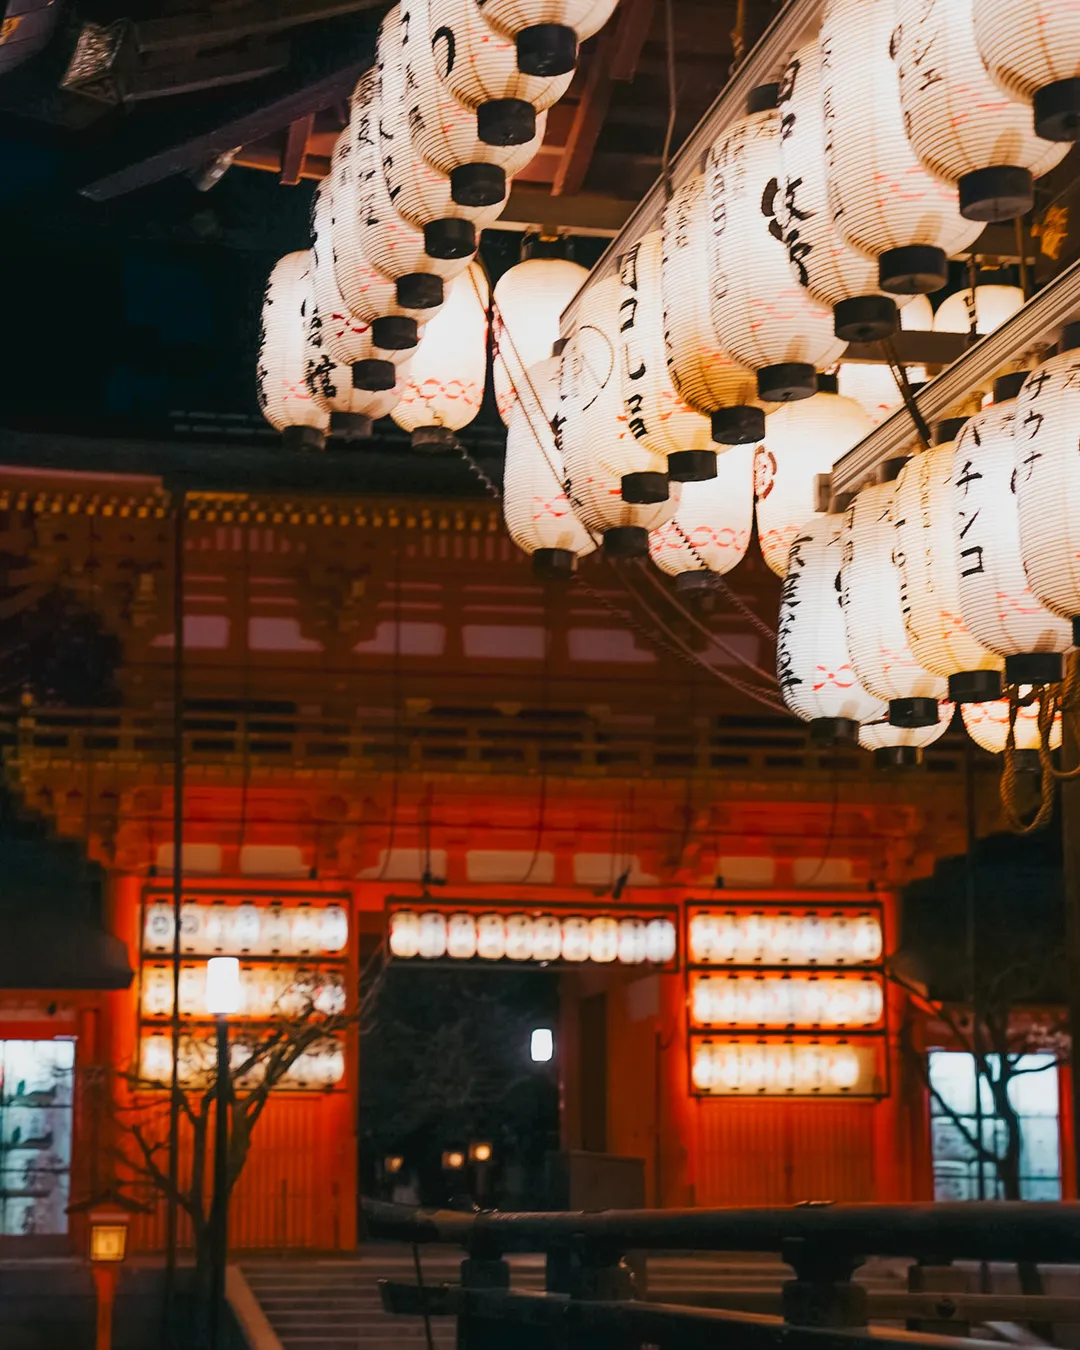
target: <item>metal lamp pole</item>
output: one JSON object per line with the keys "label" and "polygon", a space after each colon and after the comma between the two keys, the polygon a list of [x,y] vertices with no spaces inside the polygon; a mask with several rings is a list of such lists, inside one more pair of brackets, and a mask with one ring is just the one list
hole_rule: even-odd
{"label": "metal lamp pole", "polygon": [[219,1350],[223,1343],[228,1235],[228,1189],[229,1111],[232,1103],[228,1014],[238,1012],[242,1001],[238,960],[229,956],[208,960],[206,976],[206,1008],[215,1016],[216,1034],[215,1130],[213,1162],[213,1195],[210,1219],[211,1241],[211,1301],[209,1321],[209,1350]]}

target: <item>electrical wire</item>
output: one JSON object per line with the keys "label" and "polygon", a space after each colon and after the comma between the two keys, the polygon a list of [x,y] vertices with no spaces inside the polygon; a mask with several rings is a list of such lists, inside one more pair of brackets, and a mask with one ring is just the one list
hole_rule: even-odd
{"label": "electrical wire", "polygon": [[661,170],[666,200],[670,201],[674,191],[671,169],[671,149],[673,141],[677,115],[677,93],[673,7],[673,0],[665,0],[665,55],[668,113],[664,140],[661,155]]}

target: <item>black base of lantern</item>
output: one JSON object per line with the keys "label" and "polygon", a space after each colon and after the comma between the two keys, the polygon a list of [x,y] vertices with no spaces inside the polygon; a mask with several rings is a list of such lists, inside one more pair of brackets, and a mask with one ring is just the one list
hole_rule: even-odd
{"label": "black base of lantern", "polygon": [[948,677],[948,687],[949,699],[955,703],[974,703],[992,701],[1002,698],[1002,677],[1000,672],[992,670],[975,670],[955,673]]}
{"label": "black base of lantern", "polygon": [[762,409],[753,405],[736,405],[715,410],[711,415],[711,437],[717,444],[734,445],[750,443],[762,440],[765,434],[765,415]]}
{"label": "black base of lantern", "polygon": [[810,720],[809,727],[811,738],[816,745],[825,747],[848,743],[858,743],[859,722],[845,718],[816,718]]}
{"label": "black base of lantern", "polygon": [[607,557],[617,559],[635,559],[648,557],[648,532],[644,527],[624,526],[610,529],[603,536],[603,550]]}
{"label": "black base of lantern", "polygon": [[573,70],[576,63],[578,44],[576,32],[569,26],[547,23],[530,26],[520,31],[516,39],[518,69],[522,74],[546,77],[561,76]]}
{"label": "black base of lantern", "polygon": [[397,372],[393,363],[386,360],[368,359],[352,364],[352,381],[354,389],[370,392],[382,392],[392,390],[396,382]]}
{"label": "black base of lantern", "polygon": [[472,222],[461,218],[450,217],[430,222],[424,226],[425,253],[430,257],[442,260],[452,260],[470,257],[476,250],[476,230]]}
{"label": "black base of lantern", "polygon": [[898,745],[874,748],[873,755],[875,767],[886,770],[917,768],[923,764],[923,752],[920,747],[914,746]]}
{"label": "black base of lantern", "polygon": [[753,88],[747,96],[746,105],[747,116],[778,108],[780,86],[777,82],[760,84]]}
{"label": "black base of lantern", "polygon": [[[403,314],[379,317],[373,321],[371,327],[373,345],[378,349],[394,351],[408,350],[416,346],[419,339],[419,328],[416,320]],[[398,288],[400,294],[401,285],[399,281]]]}
{"label": "black base of lantern", "polygon": [[939,705],[936,699],[924,697],[915,697],[889,700],[888,721],[894,727],[909,729],[923,728],[937,725],[939,720]]}
{"label": "black base of lantern", "polygon": [[317,427],[302,425],[294,425],[285,428],[282,433],[282,443],[284,448],[291,451],[321,451],[325,449],[326,439],[326,434]]}
{"label": "black base of lantern", "polygon": [[932,441],[935,446],[940,446],[955,440],[970,419],[966,417],[945,418],[935,424],[932,430]]}
{"label": "black base of lantern", "polygon": [[450,173],[451,198],[459,206],[470,208],[482,208],[498,204],[506,194],[506,175],[503,168],[495,164],[479,163],[470,163],[454,167]]}
{"label": "black base of lantern", "polygon": [[363,414],[335,412],[331,414],[329,433],[332,438],[350,443],[371,441],[373,435],[373,421],[371,417]]}
{"label": "black base of lantern", "polygon": [[676,593],[683,595],[691,595],[703,593],[712,589],[712,574],[707,570],[695,570],[682,573],[676,576],[674,586]]}
{"label": "black base of lantern", "polygon": [[543,548],[535,551],[532,556],[533,562],[533,574],[538,580],[567,581],[576,571],[576,555],[570,550],[555,548]]}
{"label": "black base of lantern", "polygon": [[709,450],[685,450],[670,454],[667,459],[668,476],[674,482],[699,482],[714,479],[717,475],[717,453]]}
{"label": "black base of lantern", "polygon": [[1034,652],[1009,655],[1005,659],[1005,671],[1004,680],[1007,685],[1042,685],[1060,683],[1064,677],[1064,657],[1062,653],[1052,652]]}
{"label": "black base of lantern", "polygon": [[1051,83],[1036,91],[1033,101],[1034,127],[1037,135],[1050,141],[1075,141],[1080,138],[1080,78],[1070,78]]}
{"label": "black base of lantern", "polygon": [[849,343],[867,343],[887,339],[895,333],[899,326],[899,317],[896,302],[886,295],[866,295],[849,298],[839,302],[833,308],[835,333],[838,338]]}
{"label": "black base of lantern", "polygon": [[411,448],[435,453],[454,450],[458,444],[454,431],[441,426],[425,426],[415,428],[411,434]]}
{"label": "black base of lantern", "polygon": [[418,272],[404,275],[397,280],[396,287],[397,303],[406,309],[414,310],[435,309],[444,303],[444,286],[443,279],[433,273]]}
{"label": "black base of lantern", "polygon": [[1000,222],[1024,215],[1032,208],[1034,199],[1033,176],[1029,170],[1013,165],[996,165],[972,171],[962,176],[958,182],[960,214],[969,220],[985,222]]}
{"label": "black base of lantern", "polygon": [[1080,647],[1080,616],[1072,618],[1072,634],[1074,646]]}
{"label": "black base of lantern", "polygon": [[1017,371],[996,378],[993,385],[993,403],[996,404],[1016,398],[1028,376],[1029,371]]}
{"label": "black base of lantern", "polygon": [[764,401],[786,403],[810,397],[817,392],[816,372],[812,364],[795,362],[779,364],[762,368],[757,373],[758,396]]}
{"label": "black base of lantern", "polygon": [[1032,749],[1019,749],[1014,751],[1014,768],[1017,773],[1030,774],[1034,775],[1041,773],[1042,766],[1038,750]]}
{"label": "black base of lantern", "polygon": [[534,138],[536,131],[536,112],[532,105],[520,99],[490,100],[477,108],[477,130],[479,138],[484,144],[505,147],[525,144]]}
{"label": "black base of lantern", "polygon": [[621,482],[622,499],[628,503],[638,505],[650,505],[667,501],[669,494],[669,485],[667,475],[657,472],[643,471],[623,475]]}
{"label": "black base of lantern", "polygon": [[933,246],[911,245],[886,251],[879,257],[879,284],[882,290],[895,294],[929,294],[942,288],[948,281],[948,268],[947,257],[944,251]]}

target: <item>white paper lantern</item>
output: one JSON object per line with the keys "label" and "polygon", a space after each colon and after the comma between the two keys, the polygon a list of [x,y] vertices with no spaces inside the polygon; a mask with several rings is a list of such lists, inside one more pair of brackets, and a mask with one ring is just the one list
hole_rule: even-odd
{"label": "white paper lantern", "polygon": [[[666,460],[635,439],[629,431],[623,408],[616,342],[620,293],[619,278],[609,275],[588,289],[578,314],[577,325],[560,357],[560,405],[555,429],[568,482],[567,493],[579,518],[588,530],[604,537],[606,551],[617,556],[646,556],[648,549],[648,532],[670,519],[678,506],[680,484],[666,482]],[[623,495],[629,483],[667,494],[665,499],[649,504],[631,504]]]}
{"label": "white paper lantern", "polygon": [[664,318],[661,289],[662,234],[655,230],[629,249],[620,262],[619,361],[624,412],[631,435],[665,458],[669,475],[680,482],[696,481],[716,477],[717,452],[708,419],[688,406],[676,392],[667,369],[664,335]]}
{"label": "white paper lantern", "polygon": [[576,62],[578,45],[597,32],[609,20],[618,0],[483,0],[483,16],[496,30],[515,41],[519,70],[536,75],[555,75],[572,71]]}
{"label": "white paper lantern", "polygon": [[975,42],[974,13],[982,4],[973,0],[896,0],[897,25],[894,46],[902,108],[909,141],[924,166],[941,179],[958,187],[961,214],[975,221],[1002,221],[1027,213],[1033,206],[1033,181],[1062,160],[1069,147],[1036,137],[1028,109],[1005,95],[986,72]]}
{"label": "white paper lantern", "polygon": [[825,140],[822,110],[820,49],[816,37],[799,48],[789,62],[780,85],[778,105],[781,120],[780,157],[782,168],[780,218],[791,266],[799,283],[824,305],[834,310],[835,331],[847,341],[868,342],[890,337],[898,325],[896,300],[879,292],[876,262],[850,246],[836,228],[829,207],[826,179]]}
{"label": "white paper lantern", "polygon": [[668,918],[655,918],[647,921],[645,942],[647,962],[663,966],[674,959],[677,947],[677,937],[674,923]]}
{"label": "white paper lantern", "polygon": [[401,387],[400,399],[391,414],[399,427],[410,432],[439,428],[444,434],[456,432],[474,421],[483,399],[487,360],[487,311],[490,293],[486,276],[480,264],[470,263],[467,271],[450,282],[443,310],[427,324]]}
{"label": "white paper lantern", "polygon": [[959,561],[953,525],[954,444],[950,441],[925,451],[908,461],[897,478],[892,504],[892,517],[895,530],[894,557],[900,576],[904,620],[912,653],[920,666],[948,679],[950,698],[960,703],[1000,692],[1001,658],[975,639],[967,629],[961,613],[959,587]]}
{"label": "white paper lantern", "polygon": [[420,914],[418,952],[423,959],[439,959],[445,954],[447,937],[445,916],[440,913],[432,911]]}
{"label": "white paper lantern", "polygon": [[417,956],[420,948],[420,917],[413,911],[397,911],[391,915],[389,930],[389,947],[392,955],[399,958],[406,959]]}
{"label": "white paper lantern", "polygon": [[1072,141],[1080,134],[1080,14],[1070,0],[979,0],[974,13],[975,37],[981,59],[995,83],[1013,99],[1033,106],[1035,132],[1046,139]]}
{"label": "white paper lantern", "polygon": [[1007,684],[1033,684],[1060,681],[1064,674],[1061,654],[1071,646],[1072,626],[1043,607],[1032,594],[1023,566],[1015,489],[1015,394],[1025,378],[1021,373],[996,382],[995,401],[966,423],[956,440],[953,482],[954,528],[959,569],[960,612],[971,635],[1005,659],[1005,679]]}
{"label": "white paper lantern", "polygon": [[618,925],[618,959],[621,964],[634,965],[644,963],[647,958],[647,924],[642,920],[634,918],[621,918]]}
{"label": "white paper lantern", "polygon": [[542,915],[535,919],[533,927],[533,959],[538,962],[549,962],[558,960],[562,952],[562,927],[558,919],[551,915]]}
{"label": "white paper lantern", "polygon": [[767,401],[787,402],[812,395],[816,390],[815,371],[837,361],[846,345],[834,335],[832,314],[814,299],[792,273],[782,235],[780,119],[775,106],[739,118],[710,148],[706,173],[706,193],[712,229],[709,247],[709,289],[713,324],[722,349],[736,361],[756,371],[759,397]]}
{"label": "white paper lantern", "polygon": [[893,725],[886,717],[862,724],[859,729],[858,742],[861,748],[874,753],[875,763],[882,767],[909,767],[921,764],[923,749],[939,740],[949,728],[956,708],[950,703],[941,703],[939,707],[938,720],[929,726],[907,727]]}
{"label": "white paper lantern", "polygon": [[503,195],[506,182],[530,164],[543,142],[546,126],[546,112],[536,116],[535,136],[520,145],[504,146],[487,144],[478,137],[476,111],[458,102],[437,76],[432,41],[430,0],[405,0],[401,11],[408,16],[408,40],[403,44],[410,133],[414,147],[433,168],[450,177],[454,200],[479,206],[481,196],[492,200]]}
{"label": "white paper lantern", "polygon": [[[357,387],[356,367],[335,362],[323,345],[326,329],[318,309],[313,308],[306,354],[306,380],[313,399],[330,415],[329,430],[331,435],[350,441],[371,439],[373,421],[389,414],[401,398],[412,363],[406,359],[398,364],[385,363],[395,380],[388,388],[372,389]],[[364,375],[363,383],[382,385],[381,379]]]}
{"label": "white paper lantern", "polygon": [[723,574],[733,569],[745,555],[748,548],[753,521],[753,484],[755,449],[748,444],[729,448],[718,457],[716,477],[709,480],[684,483],[681,489],[679,506],[671,520],[652,532],[649,538],[649,552],[653,562],[663,571],[676,578],[676,591],[685,592],[709,588],[711,574]]}
{"label": "white paper lantern", "polygon": [[507,434],[503,487],[503,512],[507,530],[516,545],[533,557],[535,574],[546,579],[570,574],[574,569],[577,559],[593,552],[597,544],[575,515],[565,491],[562,458],[550,424],[559,407],[559,359],[552,357],[531,367],[528,373],[529,394],[514,405]]}
{"label": "white paper lantern", "polygon": [[[1020,309],[1024,303],[1023,291],[1017,285],[977,284],[974,294],[975,329],[979,336],[991,333]],[[934,319],[934,332],[969,333],[971,329],[972,307],[972,292],[968,287],[948,297],[937,309]]]}
{"label": "white paper lantern", "polygon": [[504,917],[496,913],[490,913],[479,916],[477,920],[477,955],[484,960],[502,960],[506,953],[506,923]]}
{"label": "white paper lantern", "polygon": [[[842,362],[837,373],[839,393],[858,403],[870,419],[871,425],[876,427],[904,403],[891,367],[871,362]],[[924,366],[907,367],[908,378],[912,385],[924,382],[928,378]]]}
{"label": "white paper lantern", "polygon": [[703,176],[694,176],[675,192],[665,208],[663,223],[662,264],[663,337],[669,374],[674,389],[688,406],[711,417],[713,439],[722,445],[755,442],[764,434],[764,410],[758,405],[756,375],[734,362],[722,349],[713,323],[708,284],[711,228]]}
{"label": "white paper lantern", "polygon": [[1080,350],[1072,345],[1077,332],[1070,325],[1063,343],[1065,349],[1032,372],[1017,398],[1014,434],[1015,482],[1023,566],[1033,593],[1044,606],[1064,619],[1080,617],[1080,457],[1076,451],[1080,421]]}
{"label": "white paper lantern", "polygon": [[[1002,754],[1006,748],[1010,723],[1010,703],[1007,698],[983,703],[964,704],[961,711],[965,729],[974,742],[989,753]],[[1038,703],[1033,700],[1018,706],[1015,724],[1014,742],[1016,750],[1030,753],[1039,751],[1041,738],[1038,722]],[[1047,747],[1052,750],[1060,749],[1062,739],[1061,718],[1058,712],[1052,723]],[[1031,692],[1029,687],[1020,687],[1019,696],[1026,698]]]}
{"label": "white paper lantern", "polygon": [[336,953],[345,950],[348,940],[348,913],[341,905],[329,905],[321,912],[320,933],[320,944],[323,951],[329,953]]}
{"label": "white paper lantern", "polygon": [[589,959],[591,945],[589,920],[578,916],[566,918],[562,925],[562,959],[568,962],[579,963]]}
{"label": "white paper lantern", "polygon": [[788,571],[784,581],[777,631],[777,676],[782,698],[789,709],[809,724],[816,735],[828,739],[856,739],[859,725],[886,716],[886,704],[869,693],[858,680],[849,653],[839,591],[843,516],[826,514],[808,523],[797,535],[790,548]]}
{"label": "white paper lantern", "polygon": [[313,397],[307,381],[307,337],[314,305],[314,294],[310,252],[305,250],[288,254],[279,260],[270,275],[264,296],[257,362],[257,392],[260,409],[268,422],[283,435],[286,444],[296,448],[323,448],[330,415]]}
{"label": "white paper lantern", "polygon": [[452,959],[459,960],[473,959],[477,952],[477,929],[474,917],[466,913],[457,913],[449,916],[447,923],[447,953]]}
{"label": "white paper lantern", "polygon": [[878,286],[892,293],[932,292],[946,284],[948,256],[965,250],[979,234],[982,225],[960,216],[956,191],[922,166],[907,140],[895,66],[890,53],[895,20],[894,0],[826,0],[820,37],[827,184],[832,219],[847,243],[879,262]]}
{"label": "white paper lantern", "polygon": [[767,416],[764,440],[756,449],[754,464],[755,509],[759,544],[766,563],[780,578],[786,574],[789,547],[803,526],[816,515],[816,482],[818,475],[830,473],[835,462],[868,433],[873,423],[856,401],[838,394],[831,377],[819,377],[820,391],[811,398],[783,407]]}
{"label": "white paper lantern", "polygon": [[525,260],[505,272],[494,287],[493,324],[493,375],[496,406],[503,421],[508,425],[521,386],[525,385],[525,373],[537,363],[549,359],[560,333],[560,316],[588,275],[587,269],[566,259],[537,257]]}
{"label": "white paper lantern", "polygon": [[533,932],[533,920],[526,914],[511,914],[506,921],[506,958],[513,961],[526,961],[532,958],[534,949]]}
{"label": "white paper lantern", "polygon": [[481,140],[496,146],[520,145],[533,140],[536,134],[536,113],[551,107],[568,89],[574,71],[554,76],[529,75],[518,68],[516,42],[496,33],[488,23],[477,0],[428,0],[431,37],[436,75],[460,104],[477,110],[477,131]]}
{"label": "white paper lantern", "polygon": [[940,721],[942,704],[948,693],[947,679],[920,666],[910,648],[904,618],[900,573],[894,561],[896,534],[892,514],[895,485],[888,483],[866,487],[856,495],[844,516],[840,581],[846,636],[853,667],[862,685],[876,697],[889,702],[889,719],[900,727],[936,727]]}
{"label": "white paper lantern", "polygon": [[614,962],[618,956],[619,942],[619,927],[617,919],[607,916],[600,916],[592,919],[589,926],[590,934],[589,959],[594,962],[604,964]]}

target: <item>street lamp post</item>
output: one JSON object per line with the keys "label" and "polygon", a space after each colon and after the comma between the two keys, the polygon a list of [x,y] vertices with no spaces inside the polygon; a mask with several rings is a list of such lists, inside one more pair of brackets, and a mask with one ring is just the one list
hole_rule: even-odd
{"label": "street lamp post", "polygon": [[216,1029],[215,1132],[213,1163],[213,1193],[211,1213],[211,1276],[212,1280],[209,1331],[210,1350],[220,1350],[224,1321],[228,1228],[228,1158],[231,1085],[228,1015],[239,1011],[242,1000],[238,959],[231,957],[216,957],[208,960],[206,971],[206,1010],[215,1017]]}

